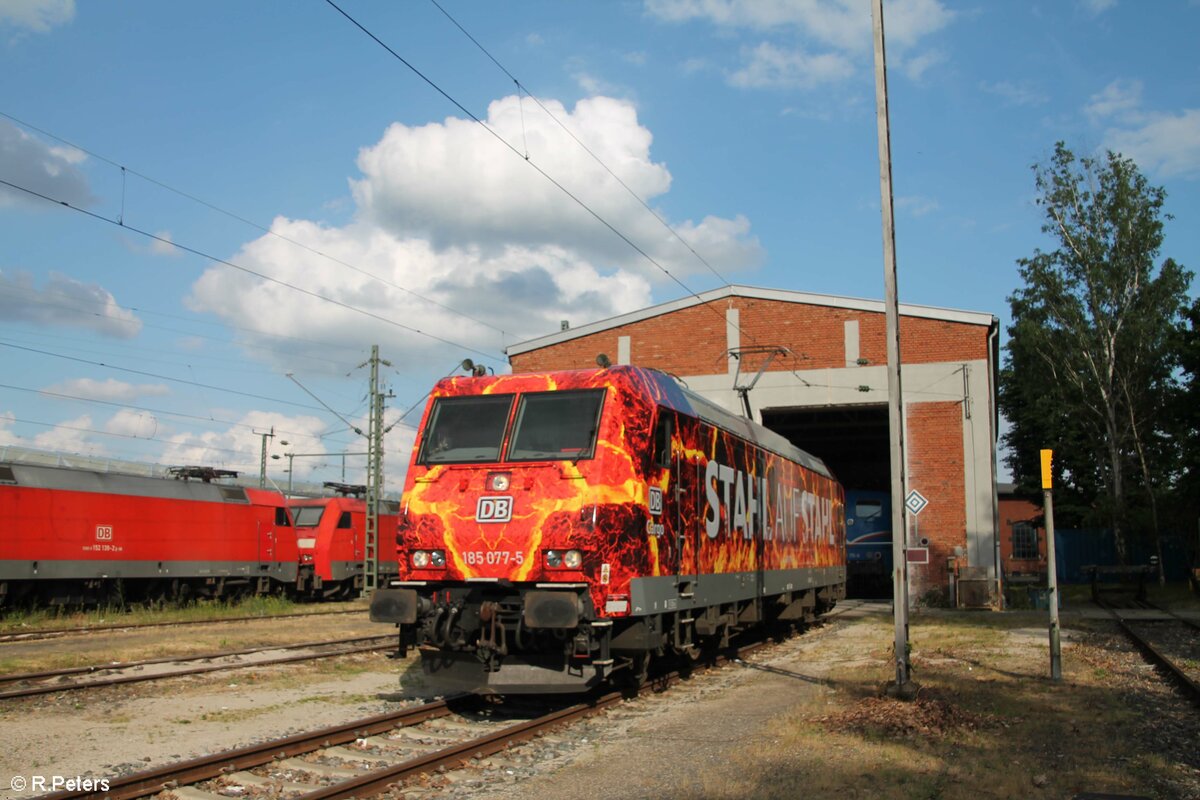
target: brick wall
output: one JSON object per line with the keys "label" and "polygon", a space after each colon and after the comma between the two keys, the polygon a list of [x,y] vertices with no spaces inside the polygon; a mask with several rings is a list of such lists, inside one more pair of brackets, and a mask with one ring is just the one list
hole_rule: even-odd
{"label": "brick wall", "polygon": [[1038,505],[1026,499],[1009,496],[1001,496],[998,501],[999,515],[1001,561],[1005,575],[1046,573],[1047,546],[1045,528],[1035,525],[1037,532],[1038,560],[1013,560],[1013,527],[1015,523],[1036,520],[1040,521],[1042,510]]}
{"label": "brick wall", "polygon": [[[885,314],[876,312],[734,296],[717,303],[698,305],[514,356],[510,359],[515,373],[594,367],[597,354],[604,352],[616,363],[619,337],[630,336],[632,363],[683,375],[722,374],[726,368],[726,308],[738,308],[742,346],[781,345],[794,351],[796,358],[777,360],[770,367],[774,371],[845,367],[845,321],[859,321],[860,356],[875,365],[886,364]],[[902,316],[900,326],[902,359],[907,364],[979,360],[987,358],[987,326]]]}
{"label": "brick wall", "polygon": [[909,489],[916,489],[930,501],[917,518],[916,537],[910,537],[910,545],[917,544],[915,538],[928,538],[930,548],[928,565],[913,565],[910,569],[911,592],[913,597],[919,598],[931,588],[947,586],[946,559],[954,555],[954,547],[965,545],[966,535],[965,492],[962,417],[962,408],[959,402],[927,402],[908,406],[906,448]]}

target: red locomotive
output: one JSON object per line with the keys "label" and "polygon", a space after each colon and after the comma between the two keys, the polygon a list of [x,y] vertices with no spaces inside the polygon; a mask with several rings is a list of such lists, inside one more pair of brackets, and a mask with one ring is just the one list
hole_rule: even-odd
{"label": "red locomotive", "polygon": [[[295,522],[300,561],[297,590],[301,595],[324,599],[345,599],[356,595],[363,585],[364,551],[366,520],[365,486],[326,482],[325,487],[340,493],[335,497],[292,499],[289,504]],[[398,508],[395,502],[383,501],[378,523],[378,572],[380,585],[397,575],[396,552],[390,545],[395,541]]]}
{"label": "red locomotive", "polygon": [[0,464],[0,603],[29,599],[57,605],[156,598],[185,600],[196,597],[226,597],[295,585],[298,560],[296,540],[282,494],[210,482],[231,473],[203,468],[182,468],[176,480],[17,463]]}
{"label": "red locomotive", "polygon": [[[364,500],[343,496],[286,500],[282,493],[214,482],[237,474],[205,467],[175,468],[175,479],[15,463],[0,463],[0,605],[25,602],[48,605],[87,605],[147,600],[182,602],[202,598],[230,598],[248,594],[283,593],[303,599],[338,599],[352,596],[362,587],[366,508]],[[385,501],[379,523],[379,542],[392,543],[396,528],[396,503]],[[396,575],[395,552],[387,546],[380,551],[379,575],[382,582]]]}
{"label": "red locomotive", "polygon": [[407,476],[398,531],[399,578],[372,598],[372,619],[399,624],[401,649],[418,645],[425,671],[443,688],[506,693],[584,691],[622,670],[635,682],[644,679],[650,657],[726,645],[731,635],[749,626],[811,619],[845,596],[845,534],[842,489],[820,461],[797,449],[782,437],[697,395],[663,373],[631,366],[597,370],[445,379],[431,393]]}

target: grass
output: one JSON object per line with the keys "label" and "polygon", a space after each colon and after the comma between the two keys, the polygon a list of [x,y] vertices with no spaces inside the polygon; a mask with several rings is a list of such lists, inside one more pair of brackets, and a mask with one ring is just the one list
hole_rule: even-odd
{"label": "grass", "polygon": [[30,629],[56,629],[124,624],[135,625],[159,622],[177,622],[219,620],[231,617],[253,616],[270,617],[286,614],[305,613],[315,614],[364,607],[360,602],[322,604],[318,606],[303,604],[278,596],[255,596],[239,600],[227,601],[199,601],[190,605],[160,608],[139,606],[129,608],[109,607],[87,610],[55,608],[30,610],[12,609],[0,616],[0,632],[17,632]]}
{"label": "grass", "polygon": [[1114,691],[1111,679],[1121,663],[1107,664],[1084,643],[1065,645],[1063,683],[1048,680],[1048,643],[1019,629],[1029,627],[1028,614],[942,614],[935,612],[915,615],[911,629],[913,678],[923,687],[915,704],[879,698],[879,689],[891,679],[889,658],[890,620],[874,619],[840,644],[847,652],[875,660],[830,667],[828,691],[818,692],[768,725],[761,738],[772,746],[750,745],[732,753],[729,765],[704,777],[705,800],[784,800],[798,796],[839,798],[973,800],[1019,797],[1069,797],[1083,791],[1141,794],[1175,768],[1171,756],[1130,738],[1129,733],[1147,722],[1145,713],[1122,691]]}

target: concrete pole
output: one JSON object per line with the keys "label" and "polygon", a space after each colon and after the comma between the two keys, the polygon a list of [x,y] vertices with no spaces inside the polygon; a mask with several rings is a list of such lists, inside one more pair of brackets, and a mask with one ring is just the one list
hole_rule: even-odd
{"label": "concrete pole", "polygon": [[1047,539],[1047,556],[1049,615],[1049,639],[1051,676],[1054,681],[1061,681],[1062,677],[1061,646],[1056,566],[1055,534],[1052,495],[1052,450],[1041,450],[1044,519]]}
{"label": "concrete pole", "polygon": [[894,582],[895,666],[895,693],[902,696],[910,691],[910,668],[908,648],[908,601],[906,516],[904,503],[905,463],[898,300],[888,102],[883,11],[882,0],[873,0],[872,9],[874,44],[884,263],[887,355],[888,365],[890,450]]}

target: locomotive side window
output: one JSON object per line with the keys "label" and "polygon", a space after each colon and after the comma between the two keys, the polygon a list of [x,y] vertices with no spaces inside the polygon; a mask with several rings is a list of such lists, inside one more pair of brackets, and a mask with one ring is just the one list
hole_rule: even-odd
{"label": "locomotive side window", "polygon": [[295,508],[295,521],[296,527],[314,527],[318,526],[325,509],[321,506],[307,506]]}
{"label": "locomotive side window", "polygon": [[580,391],[561,391],[527,394],[522,397],[507,458],[508,461],[575,460],[593,457],[604,394],[604,390],[584,390]]}
{"label": "locomotive side window", "polygon": [[350,511],[344,511],[340,517],[337,526],[338,529],[352,529],[352,520]]}
{"label": "locomotive side window", "polygon": [[654,460],[656,464],[665,467],[670,467],[672,454],[671,449],[671,444],[673,432],[673,420],[665,409],[660,408],[654,436]]}
{"label": "locomotive side window", "polygon": [[277,507],[275,511],[275,525],[282,527],[291,527],[291,520],[285,507]]}
{"label": "locomotive side window", "polygon": [[446,397],[436,400],[423,441],[419,461],[424,464],[488,462],[498,461],[504,433],[512,402],[512,395],[493,396]]}

